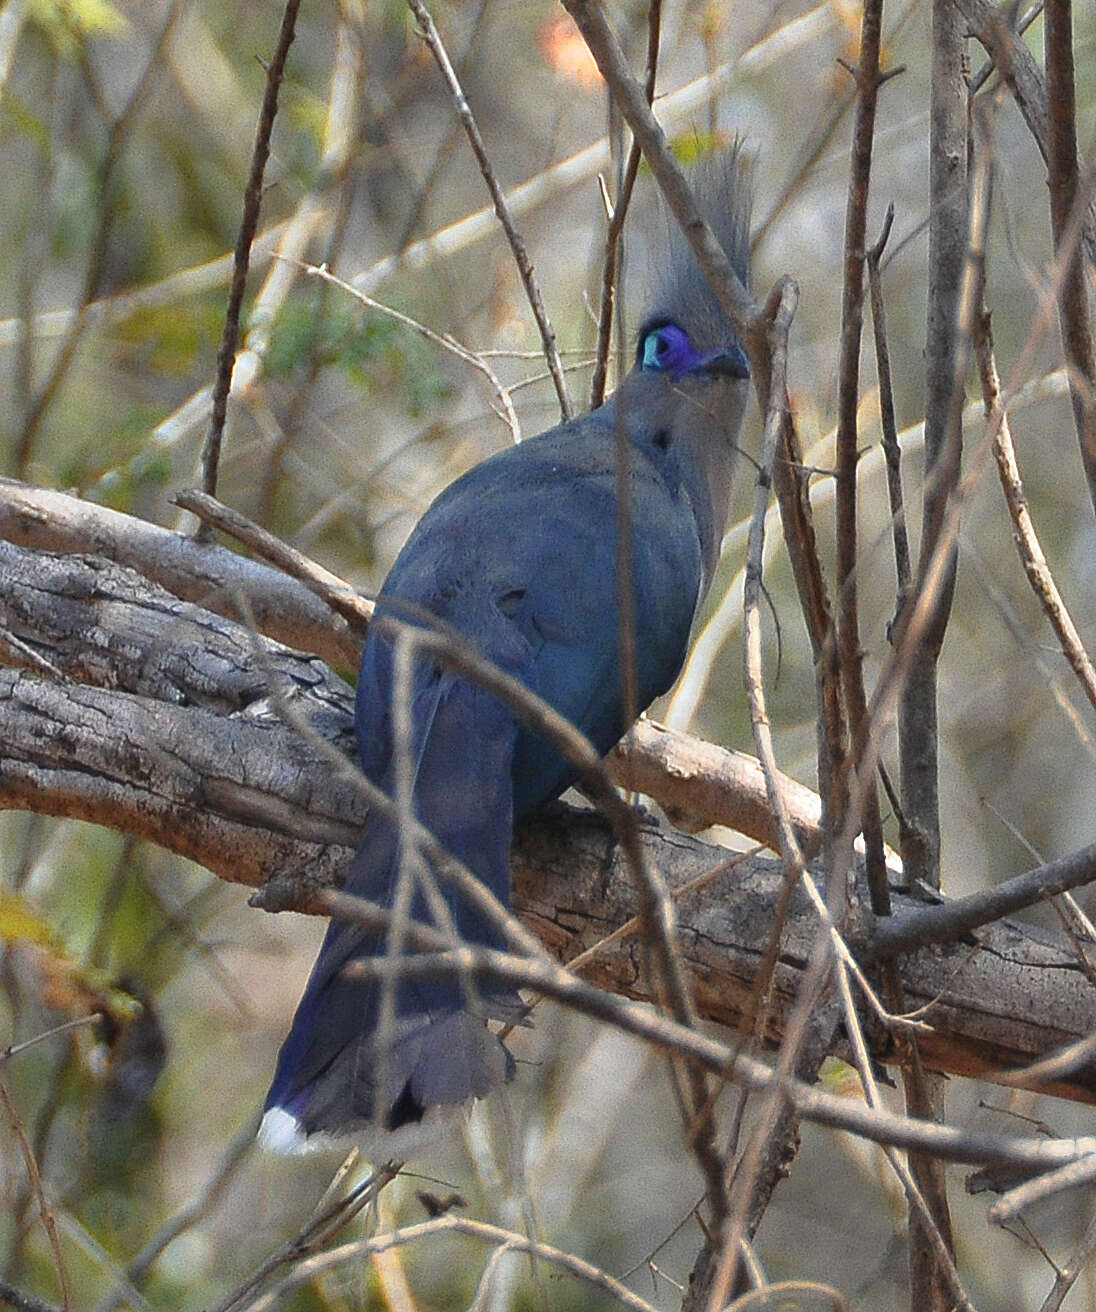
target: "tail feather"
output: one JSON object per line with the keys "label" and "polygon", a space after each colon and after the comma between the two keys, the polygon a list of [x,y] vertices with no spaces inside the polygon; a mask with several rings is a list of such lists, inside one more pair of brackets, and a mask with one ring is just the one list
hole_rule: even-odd
{"label": "tail feather", "polygon": [[[329,1066],[285,1102],[269,1101],[260,1135],[265,1146],[275,1151],[298,1151],[321,1143],[351,1139],[368,1148],[374,1158],[404,1155],[411,1143],[420,1146],[433,1138],[439,1119],[433,1111],[456,1108],[472,1099],[482,1098],[514,1077],[515,1065],[512,1055],[480,1018],[467,1011],[452,1011],[438,1018],[410,1017],[397,1022],[393,1039],[381,1063],[368,1038],[341,1049]],[[385,1066],[386,1086],[381,1117],[375,1119],[376,1080]]]}
{"label": "tail feather", "polygon": [[[477,990],[456,971],[397,979],[394,984],[394,1021],[389,1034],[381,1033],[382,986],[374,972],[354,968],[386,953],[387,937],[348,922],[333,920],[279,1058],[264,1117],[262,1141],[273,1150],[296,1151],[314,1138],[372,1143],[374,1156],[400,1151],[390,1136],[406,1141],[438,1119],[433,1112],[480,1098],[514,1076],[514,1059],[487,1024],[487,1017],[511,1019],[522,1010],[520,995],[508,990]],[[419,817],[443,846],[504,901],[508,901],[512,796],[509,763],[517,730],[513,720],[493,698],[467,683],[448,677],[440,693],[415,698],[413,709],[424,708],[423,731],[416,744],[416,805]],[[346,889],[385,906],[393,905],[400,868],[400,837],[396,827],[379,813],[370,819]],[[490,920],[434,873],[454,924],[463,941],[496,947],[502,938]],[[411,920],[430,925],[429,902],[418,889],[411,900]]]}

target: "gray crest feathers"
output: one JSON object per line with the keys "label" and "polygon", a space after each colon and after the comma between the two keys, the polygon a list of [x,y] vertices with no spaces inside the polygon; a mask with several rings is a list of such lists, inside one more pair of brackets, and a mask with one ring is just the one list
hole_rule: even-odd
{"label": "gray crest feathers", "polygon": [[[669,320],[687,331],[695,346],[704,352],[738,342],[738,336],[699,267],[681,228],[662,204],[662,231],[651,246],[649,278],[650,291],[642,322]],[[738,141],[729,150],[704,159],[690,171],[689,180],[701,214],[711,228],[743,284],[749,287],[750,168]]]}

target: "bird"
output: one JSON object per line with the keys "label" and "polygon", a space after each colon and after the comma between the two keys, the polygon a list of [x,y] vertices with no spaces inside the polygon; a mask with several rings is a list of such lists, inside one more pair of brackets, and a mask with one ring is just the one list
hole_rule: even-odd
{"label": "bird", "polygon": [[[521,723],[513,709],[430,653],[412,650],[409,676],[398,676],[393,623],[439,624],[457,631],[489,661],[539,695],[605,754],[629,728],[629,720],[672,686],[683,665],[692,628],[719,559],[750,373],[741,341],[696,262],[680,229],[666,220],[665,238],[651,257],[650,288],[631,367],[607,401],[588,413],[495,453],[462,475],[432,502],[399,553],[380,592],[362,658],[354,705],[361,770],[388,796],[409,785],[416,819],[507,907],[513,827],[576,781],[576,771],[552,744]],[[387,933],[333,918],[277,1061],[259,1135],[265,1147],[282,1153],[352,1141],[372,1160],[401,1159],[433,1142],[460,1109],[512,1079],[516,1062],[491,1022],[522,1020],[521,994],[507,988],[470,988],[458,973],[406,974],[386,983],[361,965],[386,954]],[[696,182],[698,205],[743,283],[748,285],[749,187],[737,145]],[[408,852],[390,808],[372,809],[345,890],[390,909],[423,851]],[[412,920],[447,929],[472,946],[505,947],[497,926],[452,885],[438,877],[443,908],[418,879],[408,902]],[[630,692],[623,676],[618,571],[618,463],[625,455],[633,627]]]}

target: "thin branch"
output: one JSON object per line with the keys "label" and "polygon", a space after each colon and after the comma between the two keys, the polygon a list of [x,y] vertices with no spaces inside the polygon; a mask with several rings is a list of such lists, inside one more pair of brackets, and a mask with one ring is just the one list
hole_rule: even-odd
{"label": "thin branch", "polygon": [[[857,96],[845,223],[838,393],[836,520],[837,623],[836,628],[841,685],[854,756],[861,756],[869,731],[860,634],[857,571],[857,467],[860,455],[857,417],[863,309],[863,282],[868,204],[877,98],[881,82],[882,0],[869,0],[863,5],[858,66],[856,70]],[[860,793],[857,809],[866,845],[868,880],[874,914],[886,915],[890,913],[881,817],[877,790],[871,786]],[[849,800],[847,770],[842,762],[830,800],[833,824],[840,828]],[[834,877],[844,878],[843,853],[835,853]]]}
{"label": "thin branch", "polygon": [[[911,1226],[916,1225],[928,1241],[930,1258],[948,1288],[953,1308],[969,1312],[975,1311],[962,1285],[955,1262],[955,1256],[936,1221],[934,1210],[939,1204],[924,1192],[916,1177],[912,1155],[908,1165],[893,1148],[885,1147],[883,1152],[906,1196]],[[856,1067],[869,1106],[881,1107],[881,1100],[862,1026],[854,1006],[845,965],[839,958],[836,964],[838,982],[842,997],[846,1028],[853,1046]],[[902,1070],[907,1089],[913,1081],[922,1082],[923,1076],[919,1062],[903,1059]],[[908,1097],[907,1110],[915,1098],[924,1099],[923,1090],[918,1088],[913,1098]],[[911,1035],[903,1035],[902,1043],[908,1047]],[[887,981],[888,991],[894,991],[894,981]]]}
{"label": "thin branch", "polygon": [[21,1042],[10,1044],[0,1051],[0,1064],[32,1048],[59,1035],[66,1034],[76,1029],[99,1024],[104,1018],[98,1011],[62,1023]]}
{"label": "thin branch", "polygon": [[1088,302],[1089,293],[1079,240],[1079,224],[1091,201],[1091,192],[1096,175],[1091,162],[1084,175],[1078,169],[1072,10],[1071,0],[1051,0],[1044,8],[1044,32],[1048,117],[1048,164],[1051,220],[1056,257],[1066,263],[1057,293],[1063,348],[1069,368],[1071,398],[1082,463],[1093,506],[1096,511],[1096,353]]}
{"label": "thin branch", "polygon": [[[960,322],[960,301],[968,249],[968,107],[964,63],[965,24],[951,0],[933,0],[932,101],[930,115],[930,178],[929,289],[926,349],[925,469],[918,588],[924,589],[926,570],[941,543],[949,500],[960,475],[962,439],[960,417],[965,377],[964,335]],[[903,814],[907,823],[903,838],[903,861],[909,880],[930,887],[939,887],[939,823],[936,665],[948,621],[955,574],[955,548],[948,551],[915,651],[911,652],[901,702],[899,744]]]}
{"label": "thin branch", "polygon": [[[749,527],[743,621],[743,673],[753,734],[769,800],[777,824],[784,867],[780,900],[746,1016],[750,1027],[756,1026],[756,1006],[770,987],[791,899],[804,858],[778,789],[776,762],[761,676],[760,591],[765,529],[765,513],[782,430],[781,401],[786,398],[786,367],[788,363],[788,334],[798,301],[798,288],[789,278],[769,299],[772,382]],[[756,1199],[773,1186],[765,1179],[765,1145],[781,1144],[781,1161],[789,1141],[779,1122],[786,1112],[785,1098],[777,1087],[765,1102],[759,1121],[738,1164],[739,1189],[731,1209],[706,1246],[705,1296],[708,1307],[720,1308],[728,1302],[734,1282]],[[781,1047],[781,1075],[791,1072],[798,1050],[793,1041]]]}
{"label": "thin branch", "polygon": [[507,237],[541,335],[545,356],[555,385],[563,420],[570,420],[573,412],[551,322],[544,307],[533,268],[523,241],[515,226],[504,194],[494,173],[479,129],[431,15],[422,0],[407,0],[419,24],[421,32],[429,47],[452,95],[458,116],[464,128],[492,198],[495,211]]}
{"label": "thin branch", "polygon": [[298,261],[299,266],[304,272],[344,291],[366,307],[396,321],[418,333],[434,345],[454,355],[484,375],[498,398],[502,416],[509,429],[512,440],[517,444],[521,439],[520,422],[514,409],[509,390],[504,386],[481,354],[472,351],[448,334],[439,334],[408,316],[374,299],[334,274],[326,265],[317,266]]}
{"label": "thin branch", "polygon": [[1082,1273],[1096,1255],[1096,1214],[1090,1220],[1082,1237],[1072,1255],[1057,1271],[1052,1288],[1040,1307],[1038,1312],[1058,1312],[1065,1298]]}
{"label": "thin branch", "polygon": [[1039,1174],[1003,1194],[989,1210],[989,1219],[997,1225],[1015,1219],[1024,1209],[1067,1190],[1092,1184],[1096,1179],[1096,1157],[1092,1161],[1078,1160]]}
{"label": "thin branch", "polygon": [[348,1262],[358,1262],[382,1252],[440,1234],[461,1234],[498,1246],[497,1250],[526,1253],[561,1270],[608,1295],[633,1312],[655,1312],[653,1306],[599,1268],[575,1255],[494,1225],[468,1218],[449,1214],[366,1239],[353,1241],[299,1263],[294,1271],[266,1294],[245,1304],[224,1305],[223,1312],[239,1306],[240,1312],[270,1312],[283,1295]]}
{"label": "thin branch", "polygon": [[[766,512],[782,429],[782,415],[778,399],[786,395],[787,338],[798,301],[798,288],[789,279],[779,288],[779,299],[773,297],[772,335],[773,387],[766,419],[761,457],[758,468],[748,542],[744,596],[743,676],[750,712],[752,732],[766,786],[766,793],[779,837],[779,850],[785,862],[788,897],[805,860],[781,793],[774,746],[766,705],[762,675],[761,621],[760,600]],[[775,945],[781,935],[781,922],[779,917],[770,941]]]}
{"label": "thin branch", "polygon": [[879,387],[883,451],[885,459],[893,541],[897,590],[895,616],[901,613],[908,597],[911,581],[910,551],[905,517],[901,470],[901,449],[898,439],[895,405],[886,322],[886,312],[880,272],[880,261],[889,237],[894,218],[894,208],[892,203],[888,208],[879,240],[867,253],[867,260],[877,373]]}
{"label": "thin branch", "polygon": [[[884,919],[890,910],[882,849],[882,826],[874,774],[860,768],[872,733],[864,689],[855,596],[855,500],[857,380],[854,361],[843,362],[838,487],[839,640],[846,705],[854,740],[854,766],[836,873],[843,874],[848,840],[863,815],[873,911]],[[935,715],[913,724],[930,700],[935,713],[936,659],[949,613],[954,564],[935,598],[934,612],[912,664],[903,698],[900,744],[903,791],[902,852],[906,875],[939,887],[939,830]],[[955,336],[962,331],[955,288],[945,280],[930,286],[926,423],[926,479],[923,522],[922,561],[936,548],[941,514],[960,471],[963,354]],[[935,151],[954,152],[962,125],[962,148],[966,150],[966,101],[962,76],[962,46],[954,16],[944,14],[944,0],[934,0],[931,133],[930,267],[936,253],[962,261],[966,254],[965,153],[951,154],[945,162],[937,161]],[[909,1201],[910,1307],[938,1312],[958,1304],[970,1307],[955,1270],[954,1243],[945,1179],[938,1162],[923,1153],[911,1153],[907,1168],[896,1166]],[[870,26],[866,5],[862,35],[857,128],[854,137],[854,175],[863,174],[859,207],[856,182],[850,182],[849,229],[855,214],[855,247],[847,231],[845,298],[852,280],[855,303],[847,308],[859,346],[868,172],[877,85],[881,14]],[[944,1112],[942,1084],[925,1072],[915,1035],[898,1035],[906,1110],[911,1116],[940,1117]],[[902,980],[893,960],[882,969],[884,994],[892,1010],[904,1010]],[[948,331],[938,341],[932,337],[946,315]],[[865,45],[874,61],[867,71],[863,65]]]}
{"label": "thin branch", "polygon": [[975,346],[986,416],[994,428],[994,454],[1001,484],[1013,526],[1013,538],[1025,572],[1068,661],[1092,706],[1096,710],[1096,670],[1084,647],[1083,641],[1057,586],[1036,531],[1024,490],[1007,414],[1001,410],[1000,383],[995,360],[989,313],[984,310],[976,322]]}
{"label": "thin branch", "polygon": [[346,582],[242,514],[207,494],[194,489],[182,489],[171,495],[173,503],[196,515],[202,523],[216,528],[231,536],[288,576],[301,581],[346,621],[356,635],[363,635],[374,610],[373,603],[362,596]]}
{"label": "thin branch", "polygon": [[[591,382],[590,407],[597,408],[604,400],[608,359],[610,350],[620,255],[620,242],[642,154],[638,140],[633,136],[621,183],[609,221],[603,258],[601,296],[599,306],[595,364]],[[648,15],[648,38],[645,83],[645,93],[649,105],[653,103],[657,77],[658,54],[661,30],[661,0],[650,0]]]}
{"label": "thin branch", "polygon": [[322,1248],[340,1228],[372,1202],[399,1173],[399,1167],[393,1163],[387,1163],[371,1174],[346,1197],[338,1199],[314,1216],[293,1239],[282,1245],[239,1285],[209,1312],[231,1312],[263,1305],[250,1297],[270,1276],[283,1267],[296,1264]]}
{"label": "thin branch", "polygon": [[952,942],[978,928],[1066,891],[1096,881],[1096,843],[1074,853],[964,897],[916,910],[896,921],[880,921],[870,938],[869,953],[874,958],[908,952],[932,943]]}
{"label": "thin branch", "polygon": [[0,1079],[0,1106],[19,1144],[31,1192],[38,1204],[39,1217],[45,1230],[52,1256],[65,1312],[71,1312],[72,1305],[68,1277],[59,1239],[56,1220],[45,1192],[45,1188],[34,1152],[24,1127],[4,1082]]}
{"label": "thin branch", "polygon": [[[829,1006],[819,1005],[811,1025],[807,1024],[807,1011],[822,999],[822,986],[829,949],[829,935],[819,934],[811,954],[811,963],[780,1049],[776,1082],[769,1092],[737,1167],[735,1195],[721,1230],[708,1242],[703,1282],[708,1308],[720,1309],[732,1295],[744,1240],[754,1232],[785,1162],[794,1131],[795,1110],[785,1092],[784,1081],[797,1071],[812,1074],[816,1055],[819,1063],[831,1036],[820,1037],[836,1017]],[[755,739],[773,812],[778,822],[784,867],[782,892],[765,959],[753,993],[769,988],[769,974],[775,966],[778,944],[784,932],[784,922],[803,859],[776,784],[775,758],[760,677],[761,666],[759,598],[765,510],[771,475],[783,429],[782,409],[786,403],[787,338],[799,294],[795,284],[787,281],[771,297],[766,309],[770,318],[769,356],[772,372],[763,448],[750,529],[744,623],[744,673]]]}
{"label": "thin branch", "polygon": [[294,38],[296,21],[300,0],[286,0],[275,55],[267,69],[267,79],[245,192],[243,211],[235,248],[233,270],[222,338],[217,358],[217,372],[213,390],[210,423],[202,451],[200,463],[202,490],[210,495],[215,495],[219,460],[239,333],[239,318],[246,286],[252,244],[257,230],[263,190],[263,181],[278,104],[278,98],[289,50]]}

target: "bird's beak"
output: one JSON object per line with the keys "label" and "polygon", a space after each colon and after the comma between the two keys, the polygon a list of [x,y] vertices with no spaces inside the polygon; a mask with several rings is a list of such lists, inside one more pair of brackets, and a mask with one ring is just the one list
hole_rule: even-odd
{"label": "bird's beak", "polygon": [[710,377],[722,377],[735,380],[747,380],[750,376],[748,363],[744,352],[738,345],[727,349],[717,349],[704,356],[690,369],[690,373],[706,375]]}

